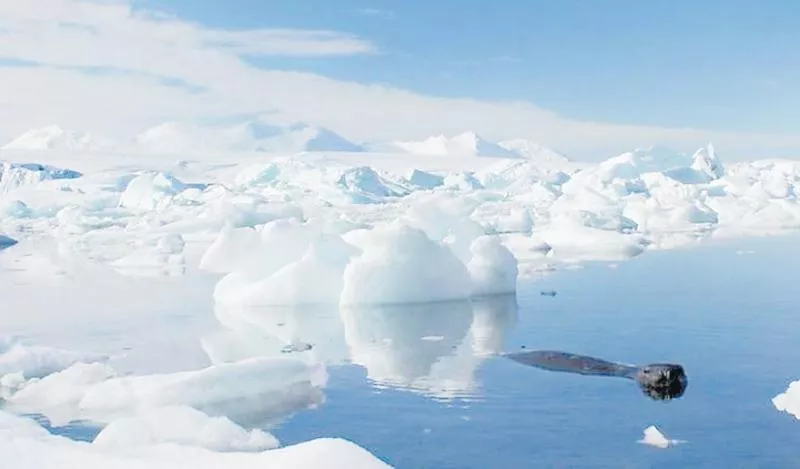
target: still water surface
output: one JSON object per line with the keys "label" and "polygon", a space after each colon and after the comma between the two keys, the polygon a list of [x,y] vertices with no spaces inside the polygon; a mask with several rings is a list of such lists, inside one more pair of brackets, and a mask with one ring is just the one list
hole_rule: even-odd
{"label": "still water surface", "polygon": [[[338,311],[334,309],[250,311],[246,328],[280,340],[313,343],[313,353],[328,363],[329,380],[323,405],[296,413],[270,429],[285,444],[326,436],[349,438],[398,468],[637,468],[650,467],[800,468],[800,422],[774,408],[769,400],[800,375],[800,283],[797,275],[800,258],[797,236],[720,242],[692,249],[650,253],[612,268],[605,262],[574,270],[560,270],[538,281],[522,283],[517,297],[411,307]],[[68,336],[128,352],[135,370],[153,372],[202,367],[207,359],[197,338],[220,328],[219,322],[242,320],[215,312],[208,297],[177,314],[138,316],[131,320],[72,325],[83,337],[60,327],[38,336],[69,346]],[[631,380],[550,372],[524,366],[496,355],[522,348],[558,350],[628,363],[672,362],[683,365],[690,381],[684,397],[667,403],[648,399]],[[669,437],[688,442],[662,450],[636,443],[649,425],[657,425]],[[90,441],[97,430],[72,426],[54,431]],[[251,342],[240,353],[275,346]],[[552,290],[555,297],[540,294]]]}
{"label": "still water surface", "polygon": [[[340,436],[354,440],[400,468],[647,467],[800,468],[800,422],[774,408],[769,400],[800,375],[800,282],[796,279],[800,258],[797,237],[731,241],[681,251],[655,252],[612,268],[600,263],[578,270],[563,270],[527,286],[517,295],[517,303],[500,301],[474,305],[475,311],[429,311],[442,315],[399,314],[362,322],[368,330],[356,341],[354,361],[366,364],[331,367],[326,403],[316,410],[299,413],[274,432],[286,443],[318,436]],[[477,350],[526,348],[562,350],[630,363],[674,362],[684,365],[690,382],[683,398],[668,402],[651,401],[629,380],[550,372],[526,367],[499,357],[474,358],[462,351],[464,340]],[[656,424],[669,437],[688,442],[664,450],[636,443],[650,424]],[[433,368],[431,383],[412,383],[413,391],[400,382]],[[440,388],[461,388],[452,399]],[[541,296],[541,290],[556,290],[556,297]],[[380,384],[394,373],[397,384]],[[427,336],[441,336],[439,342],[418,339]]]}

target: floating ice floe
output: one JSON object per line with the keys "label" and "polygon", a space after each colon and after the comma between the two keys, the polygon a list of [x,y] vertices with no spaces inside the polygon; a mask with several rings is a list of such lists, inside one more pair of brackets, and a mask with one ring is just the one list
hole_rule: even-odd
{"label": "floating ice floe", "polygon": [[[98,444],[79,442],[51,434],[32,420],[0,411],[0,451],[5,461],[13,461],[16,466],[27,467],[116,467],[130,469],[171,469],[177,467],[207,468],[234,467],[245,469],[299,469],[311,467],[325,469],[382,469],[391,467],[366,450],[347,440],[332,438],[321,438],[290,446],[262,451],[237,451],[243,445],[250,448],[271,442],[269,438],[250,432],[246,438],[238,427],[203,417],[191,411],[181,413],[179,421],[163,421],[164,417],[177,415],[166,412],[147,415],[139,419],[124,420],[117,425],[111,424],[109,432]],[[190,437],[174,438],[174,430],[190,427]],[[217,452],[208,448],[222,448],[233,451]],[[155,431],[147,436],[131,432]]]}
{"label": "floating ice floe", "polygon": [[246,430],[225,417],[211,417],[191,407],[183,406],[169,406],[146,411],[135,416],[115,420],[103,428],[93,441],[93,446],[108,450],[127,451],[131,449],[165,443],[202,448],[217,452],[255,452],[273,449],[279,447],[279,442],[274,436],[259,429]]}
{"label": "floating ice floe", "polygon": [[789,386],[786,391],[777,395],[772,399],[772,403],[778,411],[782,411],[794,416],[796,419],[800,420],[800,381],[793,381]]}
{"label": "floating ice floe", "polygon": [[40,378],[65,369],[79,362],[90,363],[106,360],[106,356],[98,354],[83,353],[30,344],[16,337],[0,338],[0,377],[9,374],[20,373],[25,379]]}
{"label": "floating ice floe", "polygon": [[655,426],[649,426],[644,430],[642,439],[637,442],[663,449],[673,446],[677,444],[685,443],[686,441],[669,439]]}

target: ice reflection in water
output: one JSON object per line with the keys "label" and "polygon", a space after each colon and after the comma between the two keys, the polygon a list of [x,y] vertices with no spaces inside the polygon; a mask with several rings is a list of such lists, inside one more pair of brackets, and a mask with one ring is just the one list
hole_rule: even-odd
{"label": "ice reflection in water", "polygon": [[460,301],[401,305],[339,308],[335,306],[216,308],[216,316],[224,328],[201,339],[203,347],[214,363],[231,362],[257,356],[275,356],[288,353],[321,361],[330,367],[351,363],[363,367],[371,384],[377,387],[407,390],[437,399],[475,396],[481,388],[474,375],[483,361],[503,348],[504,336],[517,322],[517,303],[514,294]]}

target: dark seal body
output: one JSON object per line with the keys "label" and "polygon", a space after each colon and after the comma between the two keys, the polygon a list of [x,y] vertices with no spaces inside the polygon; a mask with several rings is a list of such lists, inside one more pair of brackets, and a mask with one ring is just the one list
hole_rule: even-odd
{"label": "dark seal body", "polygon": [[645,394],[656,400],[668,400],[682,396],[688,383],[683,367],[675,364],[662,363],[639,366],[627,365],[600,359],[593,357],[557,351],[526,351],[505,354],[505,357],[522,364],[550,371],[575,373],[585,375],[616,377],[634,380]]}

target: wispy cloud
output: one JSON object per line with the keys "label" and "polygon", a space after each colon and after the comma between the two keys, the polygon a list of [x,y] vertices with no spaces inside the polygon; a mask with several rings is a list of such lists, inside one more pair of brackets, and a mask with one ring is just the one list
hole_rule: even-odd
{"label": "wispy cloud", "polygon": [[707,132],[701,130],[606,124],[569,119],[526,102],[496,102],[428,96],[392,87],[334,80],[316,74],[258,69],[241,59],[246,55],[336,56],[373,53],[377,48],[368,40],[345,33],[296,30],[265,29],[233,31],[215,29],[148,11],[134,10],[123,0],[29,0],[17,2],[0,2],[0,55],[8,66],[1,68],[0,138],[8,138],[31,127],[54,123],[67,127],[119,134],[135,132],[146,126],[174,119],[208,119],[234,115],[272,112],[288,120],[301,120],[325,126],[355,140],[412,139],[442,132],[453,133],[471,129],[493,139],[519,137],[533,139],[577,155],[603,155],[636,146],[665,143],[685,148],[714,140],[719,151],[800,149],[800,136]]}
{"label": "wispy cloud", "polygon": [[387,10],[374,8],[363,8],[357,11],[366,16],[377,17],[385,19],[391,19],[395,17],[395,13],[391,10]]}
{"label": "wispy cloud", "polygon": [[494,62],[509,63],[520,63],[524,61],[521,58],[512,56],[504,55],[500,56],[494,57],[488,59]]}

